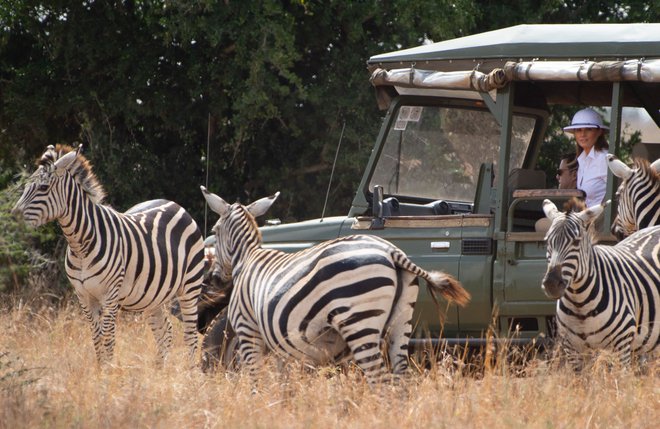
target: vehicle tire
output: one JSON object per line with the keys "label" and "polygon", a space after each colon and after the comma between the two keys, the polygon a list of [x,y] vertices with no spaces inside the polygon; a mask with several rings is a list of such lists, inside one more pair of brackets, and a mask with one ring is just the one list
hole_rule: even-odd
{"label": "vehicle tire", "polygon": [[227,314],[226,306],[221,312],[217,314],[208,327],[203,338],[202,345],[202,370],[205,372],[214,372],[220,364],[225,370],[232,371],[236,371],[239,365],[238,352],[238,340],[233,330],[230,325]]}

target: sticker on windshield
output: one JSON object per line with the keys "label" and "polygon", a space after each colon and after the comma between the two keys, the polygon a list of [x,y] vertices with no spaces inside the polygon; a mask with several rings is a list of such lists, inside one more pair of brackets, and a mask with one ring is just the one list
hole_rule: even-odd
{"label": "sticker on windshield", "polygon": [[405,130],[408,122],[406,121],[400,120],[395,121],[394,130]]}
{"label": "sticker on windshield", "polygon": [[405,130],[408,122],[419,122],[423,108],[420,106],[402,106],[399,111],[399,112],[394,128],[396,130]]}
{"label": "sticker on windshield", "polygon": [[423,107],[419,106],[404,106],[400,108],[399,113],[397,120],[400,121],[418,122],[420,120]]}

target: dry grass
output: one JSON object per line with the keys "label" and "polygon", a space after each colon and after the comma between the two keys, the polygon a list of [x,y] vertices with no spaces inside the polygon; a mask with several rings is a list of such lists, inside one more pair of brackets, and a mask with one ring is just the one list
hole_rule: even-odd
{"label": "dry grass", "polygon": [[479,375],[459,370],[447,359],[422,374],[418,372],[402,387],[384,387],[372,392],[358,373],[351,371],[340,372],[329,369],[306,371],[294,363],[279,371],[273,364],[259,381],[257,393],[252,393],[252,386],[242,374],[206,374],[187,368],[179,324],[176,346],[164,368],[154,368],[155,347],[144,320],[125,314],[119,322],[115,365],[101,371],[96,366],[89,330],[76,305],[71,305],[62,310],[34,312],[27,308],[4,310],[0,315],[0,428],[36,427],[79,428],[188,428],[385,428],[399,426],[413,428],[652,428],[660,421],[660,365],[656,362],[648,367],[645,376],[610,368],[606,358],[600,359],[585,373],[577,375],[541,360],[532,360],[525,366],[525,377],[513,375],[513,369],[498,361]]}

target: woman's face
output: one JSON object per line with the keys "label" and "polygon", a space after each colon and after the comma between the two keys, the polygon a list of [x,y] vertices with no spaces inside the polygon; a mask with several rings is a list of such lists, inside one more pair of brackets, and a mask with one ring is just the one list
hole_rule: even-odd
{"label": "woman's face", "polygon": [[588,154],[593,147],[596,143],[599,137],[603,132],[603,130],[598,128],[579,128],[574,130],[574,136],[577,144]]}

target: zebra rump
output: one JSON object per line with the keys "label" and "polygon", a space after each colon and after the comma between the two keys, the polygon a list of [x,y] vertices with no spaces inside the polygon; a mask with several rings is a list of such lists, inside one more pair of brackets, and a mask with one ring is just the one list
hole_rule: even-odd
{"label": "zebra rump", "polygon": [[418,277],[424,278],[433,296],[439,294],[464,306],[470,297],[457,280],[445,273],[425,271],[413,263],[400,249],[380,238],[366,235],[354,235],[324,242],[294,254],[261,247],[262,238],[254,218],[265,213],[279,194],[259,200],[247,206],[228,203],[201,187],[210,208],[221,216],[214,228],[216,239],[215,274],[225,282],[233,281],[234,286],[229,303],[228,319],[238,338],[240,359],[254,376],[267,349],[285,357],[291,357],[314,364],[342,362],[351,359],[363,370],[369,383],[374,384],[387,380],[388,372],[381,348],[383,340],[387,341],[389,359],[395,379],[408,370],[408,345],[412,330],[413,311],[418,295]]}
{"label": "zebra rump", "polygon": [[632,354],[649,354],[655,352],[660,341],[660,241],[660,226],[647,228],[635,233],[613,246],[592,244],[588,236],[588,227],[602,212],[605,205],[597,205],[578,212],[561,213],[551,201],[545,199],[543,206],[546,216],[553,221],[546,236],[548,267],[542,285],[546,295],[557,300],[557,321],[560,344],[571,351],[584,352],[590,349],[608,349],[614,351],[623,365],[630,364]]}
{"label": "zebra rump", "polygon": [[618,213],[612,225],[612,233],[620,239],[628,236],[638,230],[651,226],[660,225],[660,158],[651,164],[647,160],[640,158],[635,159],[633,168],[629,167],[609,153],[608,158],[608,165],[613,174],[623,180],[617,191]]}
{"label": "zebra rump", "polygon": [[159,363],[165,358],[172,344],[172,328],[164,306],[176,297],[180,305],[184,329],[184,340],[189,349],[191,359],[196,355],[197,339],[197,303],[202,281],[204,264],[202,235],[194,220],[183,208],[171,201],[156,200],[140,203],[122,214],[102,202],[106,194],[95,176],[87,159],[78,150],[58,145],[58,147],[49,146],[41,158],[37,169],[28,180],[21,196],[12,211],[29,225],[36,227],[54,220],[58,222],[68,243],[65,265],[67,275],[91,325],[95,350],[98,361],[104,363],[112,359],[114,350],[116,316],[119,309],[146,313],[158,347]]}

